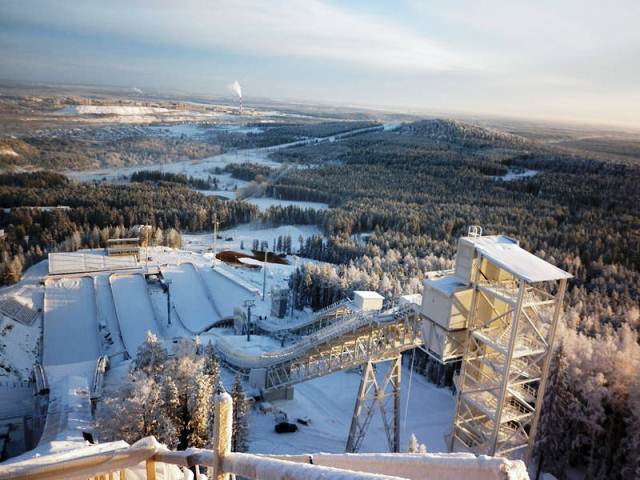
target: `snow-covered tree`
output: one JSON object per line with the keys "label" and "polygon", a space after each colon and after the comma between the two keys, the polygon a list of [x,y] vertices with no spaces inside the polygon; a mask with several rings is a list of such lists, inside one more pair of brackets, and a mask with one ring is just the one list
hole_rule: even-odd
{"label": "snow-covered tree", "polygon": [[412,433],[410,437],[409,442],[407,449],[408,454],[409,453],[427,453],[427,449],[425,444],[420,443],[415,435],[415,434]]}
{"label": "snow-covered tree", "polygon": [[139,346],[133,369],[142,371],[149,375],[154,375],[161,372],[168,357],[167,351],[164,345],[160,342],[155,334],[148,330],[145,343]]}
{"label": "snow-covered tree", "polygon": [[243,390],[240,376],[237,374],[233,387],[231,396],[233,400],[233,423],[232,446],[232,451],[241,452],[247,451],[248,447],[248,403]]}

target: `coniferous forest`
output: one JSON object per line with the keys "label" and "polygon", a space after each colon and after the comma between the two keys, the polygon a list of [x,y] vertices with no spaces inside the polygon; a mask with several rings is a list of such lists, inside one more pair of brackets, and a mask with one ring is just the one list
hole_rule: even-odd
{"label": "coniferous forest", "polygon": [[[137,175],[134,183],[123,185],[76,183],[59,174],[43,172],[0,175],[0,228],[4,228],[0,271],[3,283],[17,282],[23,269],[43,258],[48,251],[103,246],[107,238],[126,236],[128,229],[137,224],[152,224],[158,242],[176,246],[177,231],[211,231],[214,212],[223,228],[255,220],[273,224],[316,224],[325,235],[291,240],[289,246],[302,256],[323,261],[300,266],[290,279],[297,307],[321,308],[360,289],[378,290],[392,303],[401,294],[420,292],[425,271],[452,268],[457,238],[466,234],[469,225],[482,225],[485,234],[505,234],[517,238],[522,246],[574,275],[565,298],[565,308],[536,450],[544,469],[563,479],[573,467],[584,472],[589,479],[630,478],[640,475],[640,306],[640,163],[631,156],[622,161],[599,154],[556,149],[516,136],[450,121],[430,120],[405,125],[396,130],[371,132],[332,143],[302,145],[275,151],[272,159],[300,165],[266,186],[266,193],[274,198],[327,202],[331,208],[326,211],[277,206],[261,212],[248,203],[201,195],[189,187],[198,187],[189,178],[150,174]],[[453,372],[417,355],[415,367],[439,385],[450,385]],[[247,180],[270,173],[262,166],[243,164],[226,171]]]}

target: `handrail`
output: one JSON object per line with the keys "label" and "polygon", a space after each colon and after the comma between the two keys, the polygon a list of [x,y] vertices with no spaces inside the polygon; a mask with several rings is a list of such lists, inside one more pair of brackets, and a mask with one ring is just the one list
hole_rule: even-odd
{"label": "handrail", "polygon": [[[156,480],[156,463],[186,468],[209,467],[214,474],[208,478],[219,480],[229,480],[231,475],[263,480],[311,480],[331,478],[341,480],[413,480],[445,477],[454,480],[491,480],[495,479],[514,480],[529,480],[524,462],[463,453],[445,454],[330,454],[316,453],[300,455],[259,455],[231,452],[233,408],[233,402],[229,394],[221,390],[214,396],[214,423],[212,443],[215,447],[211,450],[196,449],[174,452],[170,451],[151,437],[144,438],[130,446],[121,441],[104,444],[84,446],[68,451],[38,455],[26,459],[0,464],[0,480],[11,479],[47,480],[61,478],[71,479],[92,478],[114,478],[116,472],[120,480],[129,477],[128,469],[142,467],[147,480]],[[177,468],[163,478],[170,480],[183,479],[183,473]]]}

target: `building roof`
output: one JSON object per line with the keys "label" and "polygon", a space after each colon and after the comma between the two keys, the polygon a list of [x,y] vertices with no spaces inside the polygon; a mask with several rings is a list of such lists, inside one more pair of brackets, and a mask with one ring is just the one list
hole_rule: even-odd
{"label": "building roof", "polygon": [[454,275],[449,275],[441,277],[430,279],[428,278],[424,280],[424,285],[432,288],[442,293],[447,296],[451,296],[458,291],[462,289],[468,288],[468,285],[463,282],[457,277]]}
{"label": "building roof", "polygon": [[361,298],[370,299],[384,299],[384,297],[378,293],[374,291],[353,291],[354,295],[360,296]]}
{"label": "building roof", "polygon": [[498,266],[516,277],[531,283],[572,278],[572,275],[521,248],[516,240],[503,235],[494,235],[496,236],[463,237],[464,240],[473,244],[477,252]]}

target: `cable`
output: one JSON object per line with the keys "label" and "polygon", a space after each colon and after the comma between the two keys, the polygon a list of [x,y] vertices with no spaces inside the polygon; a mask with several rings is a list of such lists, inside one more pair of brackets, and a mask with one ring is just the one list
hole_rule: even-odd
{"label": "cable", "polygon": [[415,353],[415,348],[412,351],[412,358],[411,362],[409,380],[409,384],[407,394],[407,398],[405,404],[405,409],[403,423],[403,430],[406,431],[407,420],[408,412],[409,401],[411,393],[412,380],[414,367]]}

